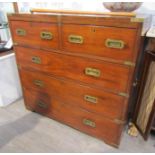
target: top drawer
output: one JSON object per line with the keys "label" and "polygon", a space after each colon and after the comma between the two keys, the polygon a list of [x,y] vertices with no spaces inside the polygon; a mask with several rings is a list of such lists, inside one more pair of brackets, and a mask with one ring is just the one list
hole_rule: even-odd
{"label": "top drawer", "polygon": [[62,26],[62,30],[63,50],[69,51],[75,53],[87,54],[110,58],[123,61],[133,61],[134,50],[134,46],[136,37],[136,29],[119,28],[109,27],[97,26],[93,26],[75,25],[65,24],[63,25]]}
{"label": "top drawer", "polygon": [[56,24],[49,23],[33,22],[15,21],[11,21],[10,25],[11,25],[14,42],[17,42],[18,44],[31,46],[39,48],[50,48],[57,49],[58,47],[58,29]]}

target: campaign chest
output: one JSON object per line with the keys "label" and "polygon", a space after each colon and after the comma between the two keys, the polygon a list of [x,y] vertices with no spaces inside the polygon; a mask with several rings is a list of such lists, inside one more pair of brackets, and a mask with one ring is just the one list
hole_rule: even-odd
{"label": "campaign chest", "polygon": [[129,100],[134,79],[135,70],[140,51],[142,26],[142,22],[138,22],[130,17],[121,17],[97,15],[55,14],[48,15],[42,14],[12,14],[8,17],[14,44],[14,49],[19,70],[20,77],[22,85],[25,104],[27,109],[37,112],[68,125],[83,132],[98,138],[113,146],[118,147],[120,142],[121,135],[125,124],[127,115]]}

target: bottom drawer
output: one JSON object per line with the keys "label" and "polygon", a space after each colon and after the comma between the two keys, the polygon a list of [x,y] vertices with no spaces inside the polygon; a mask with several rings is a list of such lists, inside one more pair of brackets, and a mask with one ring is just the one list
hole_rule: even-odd
{"label": "bottom drawer", "polygon": [[30,110],[35,111],[42,114],[59,121],[64,123],[72,127],[89,134],[100,139],[105,141],[107,143],[116,147],[118,147],[119,144],[123,126],[122,124],[118,124],[109,119],[99,116],[87,111],[77,107],[66,104],[60,103],[61,102],[54,99],[53,99],[48,95],[41,92],[37,91],[28,90],[24,89],[24,95],[26,107]]}

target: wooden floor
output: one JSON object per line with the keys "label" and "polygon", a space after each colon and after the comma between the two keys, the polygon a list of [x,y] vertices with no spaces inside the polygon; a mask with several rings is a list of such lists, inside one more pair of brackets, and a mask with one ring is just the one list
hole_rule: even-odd
{"label": "wooden floor", "polygon": [[0,152],[155,152],[155,137],[151,135],[146,143],[139,134],[138,138],[128,136],[125,131],[122,139],[121,144],[119,149],[113,148],[107,145],[103,142],[97,139],[80,132],[67,126],[50,119],[37,114],[26,110],[23,103],[23,100],[20,100],[4,108],[0,108]]}

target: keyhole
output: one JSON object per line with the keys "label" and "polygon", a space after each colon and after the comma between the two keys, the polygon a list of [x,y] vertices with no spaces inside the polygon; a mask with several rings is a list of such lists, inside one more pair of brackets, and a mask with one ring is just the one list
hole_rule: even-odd
{"label": "keyhole", "polygon": [[92,28],[92,32],[96,32],[96,29],[94,28]]}

